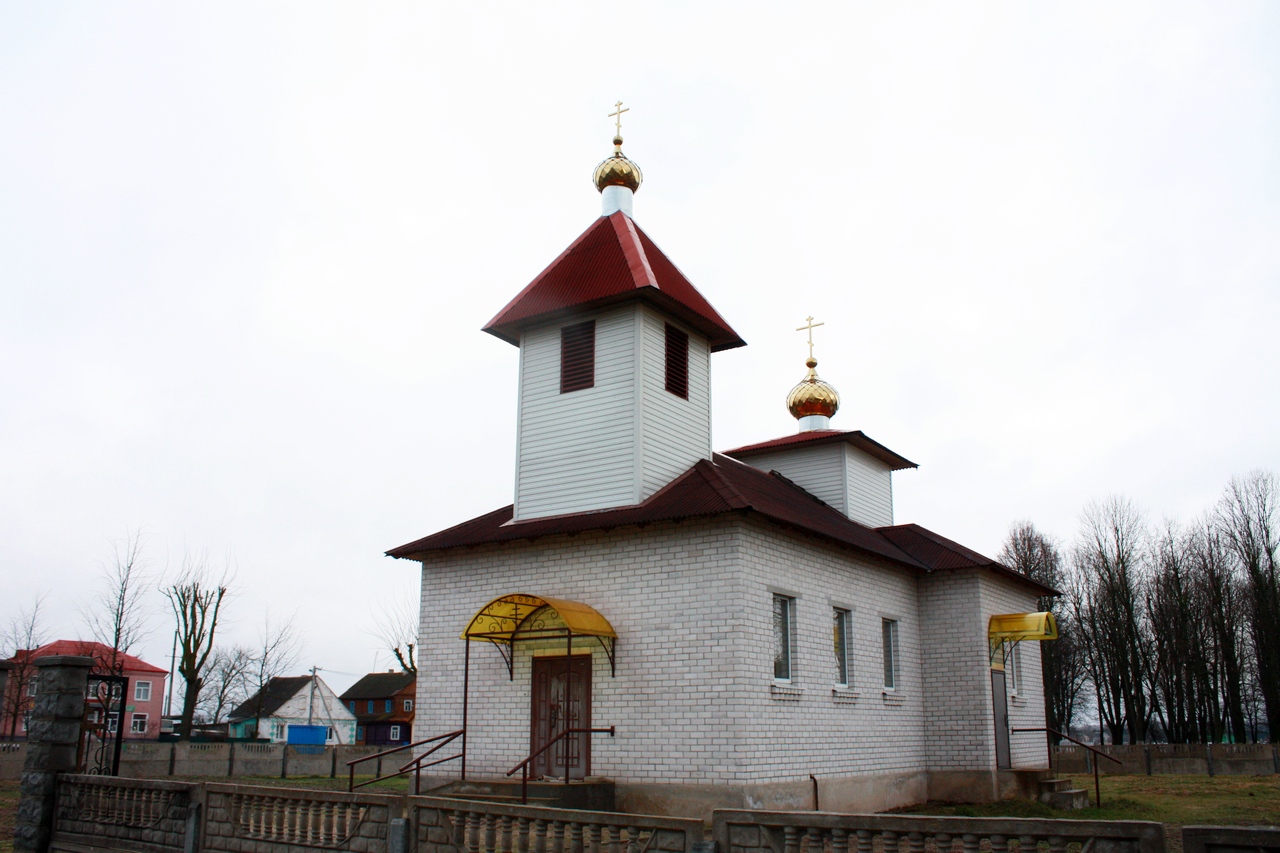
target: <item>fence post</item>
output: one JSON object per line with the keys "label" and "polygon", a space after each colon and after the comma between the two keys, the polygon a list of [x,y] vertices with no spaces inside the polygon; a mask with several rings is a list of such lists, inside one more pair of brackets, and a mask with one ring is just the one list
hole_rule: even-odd
{"label": "fence post", "polygon": [[202,815],[202,803],[191,802],[188,807],[188,811],[184,829],[183,853],[197,853],[200,839],[200,826]]}
{"label": "fence post", "polygon": [[234,762],[236,743],[232,740],[229,744],[228,766],[227,776],[231,778],[234,774]]}
{"label": "fence post", "polygon": [[57,773],[75,771],[89,674],[94,662],[91,657],[55,655],[34,659],[38,672],[37,688],[24,766],[20,784],[20,798],[14,835],[14,851],[42,853],[48,849],[53,827]]}
{"label": "fence post", "polygon": [[1205,748],[1208,776],[1213,777],[1214,775],[1214,768],[1212,750],[1212,743],[1206,743]]}
{"label": "fence post", "polygon": [[1272,745],[1273,765],[1274,773],[1280,774],[1280,750],[1276,745]]}
{"label": "fence post", "polygon": [[337,763],[337,756],[338,746],[336,745],[332,747],[331,760],[331,769],[330,778],[332,779],[336,778]]}
{"label": "fence post", "polygon": [[1151,745],[1147,742],[1144,746],[1145,765],[1146,775],[1152,775],[1152,768]]}
{"label": "fence post", "polygon": [[175,776],[176,752],[177,742],[171,743],[168,768],[168,776]]}
{"label": "fence post", "polygon": [[280,779],[287,779],[288,765],[288,754],[289,746],[287,742],[282,745],[281,774]]}

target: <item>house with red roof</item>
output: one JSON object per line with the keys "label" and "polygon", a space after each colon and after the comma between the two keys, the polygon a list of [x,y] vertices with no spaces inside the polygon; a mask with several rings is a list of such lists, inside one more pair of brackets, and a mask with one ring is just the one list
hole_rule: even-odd
{"label": "house with red roof", "polygon": [[95,662],[95,672],[123,675],[129,679],[123,710],[109,713],[106,724],[109,731],[114,732],[123,725],[125,738],[137,740],[159,739],[168,671],[99,642],[74,640],[59,640],[32,650],[20,650],[8,661],[13,665],[4,700],[0,705],[0,738],[25,738],[29,712],[39,689],[37,670],[29,661],[52,655],[69,655],[91,657]]}
{"label": "house with red roof", "polygon": [[1043,736],[1018,731],[1046,725],[1037,641],[1054,637],[1052,621],[1036,615],[1037,597],[1055,592],[936,532],[894,517],[894,480],[917,465],[859,430],[833,427],[841,395],[817,375],[811,317],[799,328],[810,336],[806,372],[783,399],[799,431],[719,453],[712,448],[712,354],[745,345],[743,339],[631,216],[641,170],[621,153],[621,137],[594,173],[604,212],[483,327],[519,349],[513,503],[394,548],[387,554],[421,564],[421,655],[413,738],[422,740],[461,730],[467,778],[498,778],[529,757],[533,777],[611,780],[621,809],[705,817],[711,807],[878,811],[936,798],[993,799],[1030,788],[1046,761]]}

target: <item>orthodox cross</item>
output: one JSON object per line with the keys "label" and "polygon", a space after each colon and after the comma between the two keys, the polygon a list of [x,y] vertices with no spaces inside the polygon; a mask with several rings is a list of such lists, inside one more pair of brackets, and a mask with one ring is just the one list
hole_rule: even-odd
{"label": "orthodox cross", "polygon": [[796,329],[798,331],[808,331],[809,358],[813,359],[813,344],[812,329],[825,325],[825,323],[813,323],[814,318],[810,316],[806,318],[807,325]]}
{"label": "orthodox cross", "polygon": [[621,100],[615,104],[616,112],[609,114],[609,117],[615,117],[616,135],[620,136],[621,114],[629,111],[629,108],[623,108]]}

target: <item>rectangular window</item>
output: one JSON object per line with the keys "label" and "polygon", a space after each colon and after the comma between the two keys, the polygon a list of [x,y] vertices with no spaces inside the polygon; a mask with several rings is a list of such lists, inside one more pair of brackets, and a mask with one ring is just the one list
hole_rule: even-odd
{"label": "rectangular window", "polygon": [[794,619],[794,599],[783,595],[774,594],[773,599],[773,639],[774,679],[788,682],[792,677],[792,635]]}
{"label": "rectangular window", "polygon": [[331,741],[336,740],[336,733],[335,728],[331,726],[327,728],[326,740]]}
{"label": "rectangular window", "polygon": [[392,725],[390,728],[390,739],[393,741],[398,741],[400,738],[401,730],[401,726],[397,725]]}
{"label": "rectangular window", "polygon": [[403,708],[404,712],[412,712],[413,708],[413,700],[409,699],[405,699],[403,702]]}
{"label": "rectangular window", "polygon": [[836,685],[847,687],[849,683],[849,657],[850,611],[839,608],[833,608],[833,639],[836,668]]}
{"label": "rectangular window", "polygon": [[386,699],[384,705],[384,712],[389,714],[392,710],[392,699]]}
{"label": "rectangular window", "polygon": [[138,681],[135,685],[135,701],[143,702],[150,701],[152,684],[150,681]]}
{"label": "rectangular window", "polygon": [[688,399],[688,362],[689,338],[686,333],[668,324],[665,327],[665,386],[666,390],[684,399]]}
{"label": "rectangular window", "polygon": [[117,732],[119,727],[119,712],[110,712],[107,717],[107,730],[112,733]]}
{"label": "rectangular window", "polygon": [[136,734],[146,734],[148,725],[148,715],[144,713],[133,713],[131,719],[130,732]]}
{"label": "rectangular window", "polygon": [[368,700],[367,705],[367,713],[374,713],[375,704],[374,700]]}
{"label": "rectangular window", "polygon": [[594,387],[595,337],[595,320],[561,328],[561,372],[560,392],[565,393]]}
{"label": "rectangular window", "polygon": [[356,713],[356,700],[349,700],[349,708],[352,713]]}
{"label": "rectangular window", "polygon": [[894,690],[898,685],[899,662],[898,643],[898,620],[882,619],[882,637],[884,668],[884,686],[886,690]]}
{"label": "rectangular window", "polygon": [[33,675],[29,681],[27,687],[27,696],[33,697],[37,695],[37,680]]}
{"label": "rectangular window", "polygon": [[357,739],[363,740],[365,737],[365,732],[364,727],[358,726],[356,735]]}

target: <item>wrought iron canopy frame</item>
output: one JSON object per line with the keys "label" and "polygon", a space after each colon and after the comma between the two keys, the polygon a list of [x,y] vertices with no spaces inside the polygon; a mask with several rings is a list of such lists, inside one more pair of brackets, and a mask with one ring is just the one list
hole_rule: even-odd
{"label": "wrought iron canopy frame", "polygon": [[465,638],[468,642],[477,640],[489,642],[497,648],[508,670],[509,680],[514,681],[514,658],[515,644],[520,642],[557,639],[570,640],[575,637],[590,637],[598,640],[610,663],[611,677],[616,677],[616,650],[617,638],[598,635],[574,632],[569,628],[540,628],[526,631],[518,631],[511,634],[501,633],[469,632]]}

